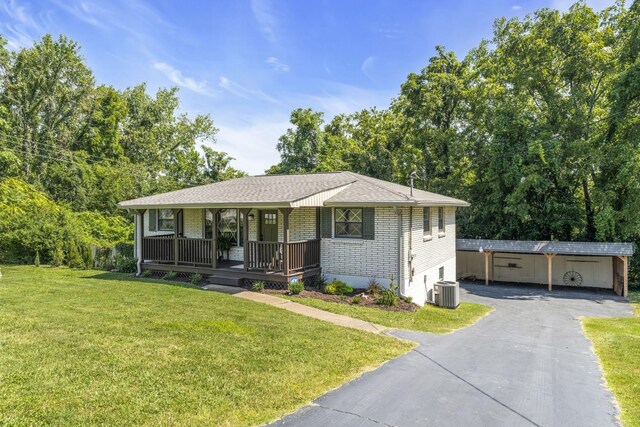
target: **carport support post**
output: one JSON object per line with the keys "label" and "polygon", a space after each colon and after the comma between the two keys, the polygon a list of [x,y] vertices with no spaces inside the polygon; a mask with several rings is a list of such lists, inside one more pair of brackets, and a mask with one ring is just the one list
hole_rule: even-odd
{"label": "carport support post", "polygon": [[[492,254],[494,252],[490,251],[484,251],[485,261],[485,285],[488,286],[490,273],[489,272],[489,258]],[[493,280],[493,276],[491,279]],[[493,270],[493,265],[492,268]]]}
{"label": "carport support post", "polygon": [[622,296],[627,298],[628,294],[628,256],[620,256],[617,258],[620,258],[623,263],[623,291]]}
{"label": "carport support post", "polygon": [[556,254],[544,254],[547,258],[548,262],[548,291],[551,292],[552,290],[552,271],[553,265],[552,260],[555,255]]}

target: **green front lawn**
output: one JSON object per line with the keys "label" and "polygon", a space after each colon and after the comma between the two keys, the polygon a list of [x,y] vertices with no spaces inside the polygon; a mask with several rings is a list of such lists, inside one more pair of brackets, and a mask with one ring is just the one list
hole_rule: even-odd
{"label": "green front lawn", "polygon": [[449,333],[472,324],[491,312],[493,308],[480,304],[464,302],[455,310],[431,306],[424,306],[415,312],[399,311],[390,311],[382,309],[327,301],[313,298],[295,297],[285,297],[293,301],[337,314],[340,314],[397,329],[413,330],[441,334]]}
{"label": "green front lawn", "polygon": [[340,327],[268,306],[217,293],[150,280],[133,280],[121,274],[40,267],[3,267],[0,282],[0,425],[249,425],[267,422],[295,409],[327,391],[413,348],[410,343]]}
{"label": "green front lawn", "polygon": [[640,291],[630,293],[630,299],[635,308],[636,317],[630,318],[583,318],[583,324],[588,337],[592,340],[595,350],[603,368],[606,381],[616,398],[621,408],[621,419],[625,427],[640,426],[640,316]]}

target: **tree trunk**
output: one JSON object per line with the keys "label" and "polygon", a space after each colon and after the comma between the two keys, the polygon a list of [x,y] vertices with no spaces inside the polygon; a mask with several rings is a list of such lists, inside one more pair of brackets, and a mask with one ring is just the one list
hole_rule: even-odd
{"label": "tree trunk", "polygon": [[586,223],[585,236],[587,241],[594,241],[596,232],[595,228],[594,213],[587,180],[586,178],[582,178],[582,184],[584,196],[585,210]]}

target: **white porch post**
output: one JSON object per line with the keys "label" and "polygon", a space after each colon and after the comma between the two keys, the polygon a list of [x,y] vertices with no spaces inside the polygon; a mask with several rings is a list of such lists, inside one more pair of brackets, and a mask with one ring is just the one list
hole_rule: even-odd
{"label": "white porch post", "polygon": [[144,209],[140,209],[135,211],[134,245],[135,255],[137,260],[136,265],[136,275],[141,275],[141,266],[143,255],[143,248],[144,226]]}

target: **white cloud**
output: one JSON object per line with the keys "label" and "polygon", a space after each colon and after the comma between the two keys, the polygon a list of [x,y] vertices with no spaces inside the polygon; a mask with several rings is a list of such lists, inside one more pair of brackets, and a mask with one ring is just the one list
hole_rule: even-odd
{"label": "white cloud", "polygon": [[252,175],[261,174],[272,165],[278,163],[280,159],[276,147],[279,138],[290,125],[287,114],[281,116],[263,117],[255,118],[243,123],[225,123],[219,119],[216,124],[219,129],[217,136],[217,143],[213,149],[226,152],[236,159],[233,163],[233,167],[247,172]]}
{"label": "white cloud", "polygon": [[522,9],[522,6],[518,5],[513,5],[512,8],[512,10],[517,11]]}
{"label": "white cloud", "polygon": [[361,66],[361,71],[371,80],[373,80],[369,72],[369,71],[376,61],[378,59],[374,56],[370,56],[365,59]]}
{"label": "white cloud", "polygon": [[258,98],[275,104],[280,104],[280,101],[268,95],[261,90],[253,89],[248,88],[237,83],[232,81],[224,76],[219,77],[219,87],[226,91],[236,95],[245,99],[254,99]]}
{"label": "white cloud", "polygon": [[376,107],[380,109],[388,108],[395,91],[375,90],[366,89],[355,86],[332,82],[326,82],[322,91],[317,95],[308,95],[299,99],[294,105],[308,105],[316,109],[325,113],[325,119],[329,120],[334,116],[338,114],[350,114],[365,109]]}
{"label": "white cloud", "polygon": [[[7,42],[9,48],[16,50],[32,45],[34,40],[44,32],[44,25],[41,19],[36,19],[30,12],[27,6],[11,0],[3,3],[0,11],[12,22],[3,22],[0,26],[0,31]],[[43,17],[49,16],[44,13]]]}
{"label": "white cloud", "polygon": [[153,67],[164,74],[167,78],[175,84],[202,95],[211,96],[215,95],[209,87],[206,81],[198,81],[193,78],[184,76],[181,71],[166,63],[162,62],[154,62]]}
{"label": "white cloud", "polygon": [[276,39],[276,35],[275,30],[277,25],[277,21],[272,11],[272,6],[270,0],[251,0],[251,8],[254,16],[259,26],[260,30],[270,42],[275,43]]}
{"label": "white cloud", "polygon": [[279,59],[275,57],[270,57],[266,59],[265,63],[269,64],[275,71],[282,72],[289,72],[289,68],[288,64],[285,64],[279,61]]}

